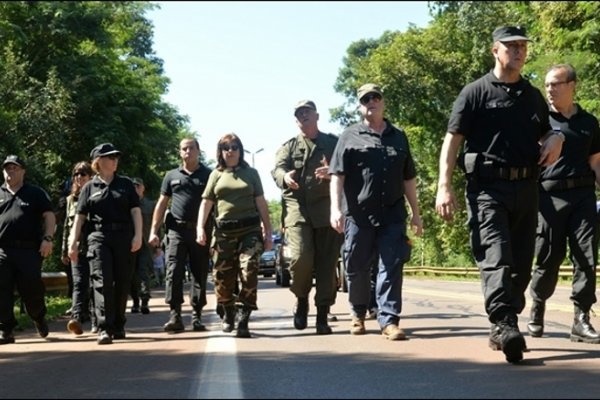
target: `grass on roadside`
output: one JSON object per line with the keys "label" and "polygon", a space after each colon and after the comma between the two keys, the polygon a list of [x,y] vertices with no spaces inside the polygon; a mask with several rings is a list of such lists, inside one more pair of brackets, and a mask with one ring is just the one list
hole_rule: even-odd
{"label": "grass on roadside", "polygon": [[[46,321],[52,321],[65,314],[71,305],[71,299],[63,295],[47,294],[45,299],[47,308]],[[21,312],[21,304],[20,299],[15,302],[14,311],[16,320],[18,324],[16,330],[22,330],[34,327],[33,326],[33,322],[29,316],[25,311]]]}

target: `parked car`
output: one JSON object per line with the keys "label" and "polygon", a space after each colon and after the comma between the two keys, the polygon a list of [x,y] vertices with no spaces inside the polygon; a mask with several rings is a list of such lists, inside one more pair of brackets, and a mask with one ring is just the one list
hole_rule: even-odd
{"label": "parked car", "polygon": [[276,284],[286,288],[290,286],[291,277],[289,269],[290,260],[291,256],[290,255],[289,248],[287,247],[285,239],[282,238],[277,253],[277,258],[275,270],[275,280]]}
{"label": "parked car", "polygon": [[261,274],[265,277],[271,277],[275,272],[276,257],[276,253],[273,249],[268,251],[264,251],[261,256],[259,260],[259,274]]}

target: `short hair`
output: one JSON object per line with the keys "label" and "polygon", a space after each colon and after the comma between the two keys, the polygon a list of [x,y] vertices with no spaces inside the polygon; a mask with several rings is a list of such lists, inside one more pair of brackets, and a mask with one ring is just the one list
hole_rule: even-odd
{"label": "short hair", "polygon": [[193,141],[195,144],[197,149],[198,149],[199,151],[200,147],[199,143],[197,139],[193,137],[184,137],[180,142],[180,146],[183,141]]}
{"label": "short hair", "polygon": [[548,69],[547,73],[561,69],[564,69],[567,73],[567,81],[570,82],[572,81],[577,82],[577,76],[575,68],[571,64],[567,63],[563,63],[561,64],[557,64],[553,65]]}
{"label": "short hair", "polygon": [[244,159],[244,150],[243,145],[241,141],[238,136],[234,133],[227,133],[220,138],[217,145],[216,156],[218,165],[216,166],[217,170],[221,171],[227,168],[226,163],[222,155],[222,145],[227,142],[239,145],[240,156],[238,166],[246,168],[250,166]]}

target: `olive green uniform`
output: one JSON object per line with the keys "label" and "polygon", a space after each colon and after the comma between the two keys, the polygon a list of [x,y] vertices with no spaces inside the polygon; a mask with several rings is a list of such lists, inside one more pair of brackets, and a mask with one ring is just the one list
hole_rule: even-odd
{"label": "olive green uniform", "polygon": [[213,259],[214,263],[213,272],[217,302],[225,306],[233,306],[236,300],[234,292],[238,276],[241,284],[241,288],[237,300],[250,310],[257,310],[258,261],[263,249],[263,240],[259,214],[256,207],[255,198],[264,194],[258,171],[250,167],[237,167],[232,169],[218,170],[213,170],[208,180],[207,185],[202,197],[215,202],[215,212],[216,220],[214,234],[211,246],[214,250]]}
{"label": "olive green uniform", "polygon": [[[327,165],[332,155],[338,139],[335,135],[319,132],[314,140],[309,139],[300,134],[284,143],[277,152],[275,166],[272,175],[278,187],[282,189],[283,211],[282,217],[287,243],[291,250],[290,271],[292,279],[290,290],[299,298],[307,298],[311,289],[314,269],[316,282],[315,306],[329,306],[335,304],[336,288],[336,265],[340,252],[343,236],[330,227],[330,203],[329,180],[322,180],[315,177],[315,169]],[[296,190],[289,189],[284,181],[284,175],[291,170],[297,171],[293,177],[300,187]]]}

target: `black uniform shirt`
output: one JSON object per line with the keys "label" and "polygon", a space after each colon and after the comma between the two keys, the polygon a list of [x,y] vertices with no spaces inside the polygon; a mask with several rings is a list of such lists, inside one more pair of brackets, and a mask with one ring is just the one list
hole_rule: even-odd
{"label": "black uniform shirt", "polygon": [[171,170],[164,177],[161,187],[161,193],[166,196],[171,197],[171,206],[170,211],[173,217],[177,220],[196,223],[198,218],[199,208],[202,198],[211,170],[200,163],[199,168],[189,175],[182,167]]}
{"label": "black uniform shirt", "polygon": [[591,169],[589,163],[589,157],[594,154],[600,152],[600,127],[597,119],[577,105],[579,111],[570,118],[566,118],[558,112],[550,111],[550,123],[553,130],[563,132],[565,139],[560,157],[557,162],[548,167],[542,169],[541,179],[560,179],[586,177],[594,177],[594,173]]}
{"label": "black uniform shirt", "polygon": [[88,220],[93,224],[124,223],[132,224],[131,209],[136,207],[140,207],[139,197],[136,192],[133,183],[129,178],[116,174],[108,186],[96,175],[87,183],[82,188],[77,205],[77,214],[83,214],[88,216]]}
{"label": "black uniform shirt", "polygon": [[517,83],[509,84],[499,81],[491,72],[464,87],[455,101],[449,121],[447,132],[465,135],[465,153],[480,153],[501,165],[513,167],[530,167],[538,164],[540,146],[538,142],[551,128],[548,119],[548,107],[541,93],[522,77]]}
{"label": "black uniform shirt", "polygon": [[360,226],[378,226],[405,221],[407,214],[404,199],[404,181],[414,178],[416,174],[414,162],[410,152],[408,140],[404,132],[394,126],[386,119],[387,127],[381,135],[370,132],[368,127],[362,123],[355,124],[349,127],[342,133],[334,151],[330,164],[329,173],[334,174],[344,175],[344,211],[346,216]]}
{"label": "black uniform shirt", "polygon": [[51,201],[47,193],[42,189],[37,186],[26,183],[13,195],[4,183],[0,188],[0,242],[5,241],[40,241],[43,233],[42,215],[48,211],[52,211],[52,206]]}

